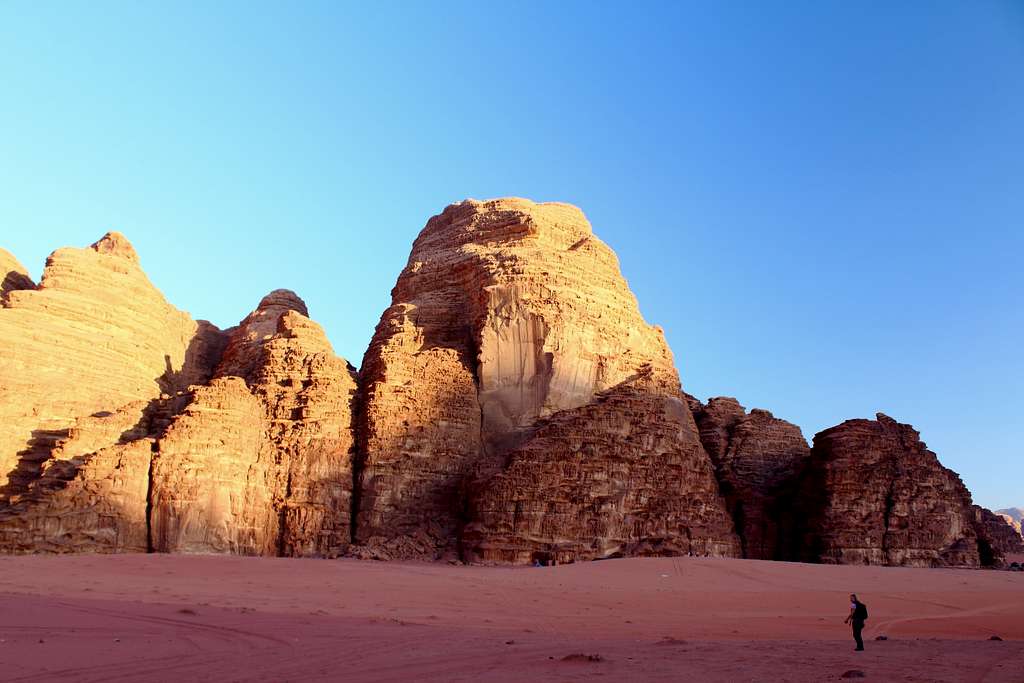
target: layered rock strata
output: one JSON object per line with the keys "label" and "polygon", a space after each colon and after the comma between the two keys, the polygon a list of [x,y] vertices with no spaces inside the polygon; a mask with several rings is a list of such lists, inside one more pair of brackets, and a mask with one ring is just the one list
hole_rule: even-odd
{"label": "layered rock strata", "polygon": [[817,434],[799,492],[803,526],[798,549],[800,559],[811,562],[913,566],[979,566],[981,562],[970,494],[955,473],[942,466],[912,427],[879,413],[876,420],[853,419]]}
{"label": "layered rock strata", "polygon": [[0,551],[167,551],[336,556],[350,543],[352,484],[352,405],[356,391],[354,369],[333,353],[321,328],[306,317],[305,304],[286,289],[273,292],[238,327],[223,333],[170,307],[140,271],[134,250],[123,237],[112,232],[87,250],[62,249],[51,255],[38,290],[8,291],[0,319],[0,411],[7,420],[0,426],[0,459],[7,467],[0,494]]}
{"label": "layered rock strata", "polygon": [[36,286],[27,271],[12,254],[0,247],[0,306],[5,301],[8,292],[17,290],[32,289]]}
{"label": "layered rock strata", "polygon": [[1020,535],[1024,536],[1024,530],[1022,530],[1022,519],[1024,519],[1024,511],[1020,508],[1008,508],[995,511],[995,514],[1000,516]]}
{"label": "layered rock strata", "polygon": [[[643,496],[609,495],[601,506],[588,500],[589,472],[569,466],[584,444],[574,440],[573,429],[595,431],[585,447],[592,467],[610,474],[611,460],[639,458],[644,444],[658,442],[659,456],[652,455],[637,487],[664,485],[650,501],[669,495],[697,498],[689,543],[719,554],[736,554],[738,547],[690,416],[665,413],[665,400],[682,400],[671,354],[660,329],[646,325],[619,270],[615,254],[595,236],[581,211],[568,205],[504,199],[485,202],[469,200],[450,207],[430,220],[418,237],[365,357],[361,377],[365,400],[358,431],[362,486],[356,539],[392,554],[399,552],[431,557],[457,550],[462,527],[472,525],[473,553],[487,557],[500,544],[499,556],[522,559],[540,545],[583,548],[581,557],[615,552],[643,536],[644,523],[633,519],[654,513]],[[477,513],[493,520],[531,499],[537,503],[559,485],[577,491],[579,510],[593,508],[594,520],[568,522],[568,508],[534,509],[538,517],[525,527],[487,524],[471,517]],[[621,385],[622,393],[634,396],[633,411],[652,410],[651,417],[616,415],[617,406],[594,398]],[[566,463],[557,477],[535,457],[541,442],[546,443],[548,463]],[[637,532],[625,533],[622,525],[633,523]],[[685,535],[682,525],[664,533]],[[649,380],[634,383],[641,371]]]}
{"label": "layered rock strata", "polygon": [[999,564],[1007,555],[1024,553],[1024,541],[1019,530],[1015,527],[1004,517],[980,506],[975,505],[971,508],[974,514],[975,529],[979,539],[979,548],[982,564],[994,565]]}
{"label": "layered rock strata", "polygon": [[0,552],[206,552],[319,557],[450,558],[489,562],[571,561],[637,555],[701,555],[920,566],[997,566],[1005,554],[1020,551],[1020,537],[998,516],[974,505],[956,474],[942,467],[911,427],[879,414],[877,421],[851,420],[818,434],[810,450],[796,426],[723,397],[704,404],[684,394],[661,330],[646,324],[609,248],[596,238],[581,211],[568,205],[501,199],[461,202],[432,217],[417,239],[364,359],[361,375],[335,354],[299,297],[287,290],[272,291],[238,326],[223,332],[170,306],[142,272],[135,251],[123,236],[111,232],[87,249],[60,249],[50,257],[38,286],[10,253],[0,251]]}
{"label": "layered rock strata", "polygon": [[110,232],[88,249],[59,249],[49,257],[38,288],[7,290],[0,314],[0,499],[20,493],[40,472],[40,468],[79,418],[113,412],[132,402],[151,401],[209,379],[224,342],[218,330],[207,323],[195,321],[169,304],[140,269],[135,252],[120,234]]}
{"label": "layered rock strata", "polygon": [[159,441],[153,461],[152,488],[152,541],[154,550],[301,556],[337,556],[349,545],[352,496],[352,407],[356,392],[354,370],[342,359],[335,356],[321,328],[306,317],[305,304],[290,291],[274,291],[232,332],[223,358],[210,385],[194,388],[188,405]]}
{"label": "layered rock strata", "polygon": [[711,398],[706,405],[688,396],[699,429],[701,440],[715,467],[715,473],[727,506],[741,540],[743,556],[754,559],[784,559],[788,554],[788,541],[795,529],[793,505],[797,480],[810,454],[810,449],[798,426],[775,417],[767,410],[753,409],[748,414],[736,399],[725,397]]}
{"label": "layered rock strata", "polygon": [[529,438],[503,456],[507,463],[498,474],[475,481],[470,498],[469,523],[461,535],[466,559],[502,562],[563,562],[614,557],[667,555],[736,556],[739,549],[715,482],[712,465],[701,447],[692,416],[672,381],[658,381],[652,372],[641,369],[638,375],[594,396],[586,405],[558,412],[537,422]]}

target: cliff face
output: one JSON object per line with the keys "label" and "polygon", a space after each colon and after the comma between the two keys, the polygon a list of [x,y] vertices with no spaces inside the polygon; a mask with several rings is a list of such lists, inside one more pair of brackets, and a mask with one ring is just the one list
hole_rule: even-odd
{"label": "cliff face", "polygon": [[805,522],[800,549],[801,560],[830,563],[899,565],[908,566],[977,566],[981,563],[970,494],[955,473],[941,466],[934,453],[928,450],[915,429],[879,413],[876,420],[851,420],[817,434],[799,495]]}
{"label": "cliff face", "polygon": [[112,232],[88,249],[61,249],[50,255],[38,288],[7,291],[0,313],[0,500],[19,493],[40,474],[42,465],[79,418],[113,412],[134,401],[148,401],[209,379],[223,343],[220,332],[208,323],[198,322],[169,305],[143,274],[134,251],[121,235]]}
{"label": "cliff face", "polygon": [[1019,524],[1015,527],[1007,518],[982,507],[975,505],[971,507],[974,514],[975,529],[979,539],[979,549],[982,559],[982,563],[996,565],[1001,564],[1006,555],[1024,553],[1024,541],[1019,530]]}
{"label": "cliff face", "polygon": [[[663,439],[662,450],[675,453],[643,476],[680,496],[699,495],[693,542],[717,553],[736,554],[736,542],[688,411],[665,413],[664,400],[681,400],[677,374],[661,331],[644,323],[611,250],[595,237],[582,213],[572,206],[509,199],[486,202],[467,201],[450,207],[427,223],[417,240],[364,360],[361,378],[366,402],[359,426],[362,490],[357,535],[361,543],[383,547],[386,553],[407,552],[431,556],[456,550],[461,527],[470,526],[474,552],[486,557],[524,558],[536,547],[581,548],[582,556],[612,552],[642,535],[640,522],[634,535],[624,534],[615,516],[650,515],[654,510],[631,508],[619,488],[630,483],[617,476],[606,483],[610,492],[600,505],[590,500],[588,473],[565,466],[558,477],[542,471],[579,457],[580,443],[569,445],[583,428],[601,433],[586,445],[596,470],[610,467],[610,461],[647,440]],[[572,504],[593,508],[594,521],[568,521],[569,507],[541,509],[541,500],[560,482],[583,497]],[[634,411],[651,410],[657,418],[619,416],[594,397],[618,387],[620,396],[635,396]],[[536,518],[520,529],[496,519],[532,504]],[[683,482],[669,470],[684,466],[693,479]],[[535,458],[542,439],[549,451],[544,463]],[[507,550],[489,550],[493,541]],[[539,526],[548,532],[534,538]]]}
{"label": "cliff face", "polygon": [[38,290],[8,292],[0,317],[0,430],[0,461],[5,465],[0,500],[0,550],[11,552],[195,551],[301,555],[338,555],[350,541],[352,414],[355,385],[353,370],[333,354],[321,329],[305,317],[305,305],[289,291],[274,292],[238,327],[225,334],[170,307],[142,273],[135,252],[122,235],[109,234],[88,250],[63,249],[51,255]]}
{"label": "cliff face", "polygon": [[335,356],[321,328],[305,316],[305,304],[292,293],[280,289],[268,296],[232,333],[222,360],[210,385],[194,388],[183,411],[159,441],[152,465],[152,540],[154,551],[221,552],[299,556],[337,556],[349,545],[352,490],[352,406],[356,391],[354,372],[343,360]]}
{"label": "cliff face", "polygon": [[35,285],[27,271],[15,257],[4,249],[0,247],[0,305],[5,300],[8,292],[18,290],[33,289]]}
{"label": "cliff face", "polygon": [[810,449],[797,426],[774,417],[769,411],[755,409],[748,413],[734,398],[711,398],[706,406],[689,396],[703,445],[710,456],[729,512],[741,538],[744,557],[755,559],[785,559],[789,553],[788,546],[795,529],[793,505],[797,478],[806,465]]}
{"label": "cliff face", "polygon": [[1024,519],[1024,511],[1020,508],[1008,508],[995,511],[995,513],[1005,519],[1007,523],[1021,535],[1024,536],[1024,531],[1022,531],[1022,519]]}
{"label": "cliff face", "polygon": [[851,420],[818,434],[810,450],[797,427],[763,410],[746,411],[735,399],[713,398],[705,405],[684,393],[661,329],[647,325],[610,249],[596,238],[581,211],[568,205],[501,199],[454,204],[428,222],[417,239],[367,351],[360,375],[336,354],[298,296],[286,289],[272,292],[237,326],[223,332],[172,307],[146,277],[125,237],[111,232],[87,249],[59,249],[50,257],[38,286],[5,250],[0,257],[0,552],[207,552],[318,557],[449,558],[492,562],[568,561],[636,555],[699,555],[923,566],[997,565],[1021,540],[998,516],[974,505],[956,474],[942,467],[911,427],[879,414],[877,421]]}
{"label": "cliff face", "polygon": [[498,474],[472,482],[468,520],[462,539],[468,559],[505,562],[556,561],[652,555],[738,556],[739,548],[715,481],[712,465],[701,447],[689,409],[671,384],[659,384],[650,371],[641,370],[637,376],[597,395],[585,406],[566,410],[539,421],[528,439],[505,454],[506,464]]}

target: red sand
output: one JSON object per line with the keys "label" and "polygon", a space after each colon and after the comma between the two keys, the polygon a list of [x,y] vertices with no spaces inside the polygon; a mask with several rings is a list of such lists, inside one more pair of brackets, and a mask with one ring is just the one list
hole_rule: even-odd
{"label": "red sand", "polygon": [[[847,670],[858,669],[875,681],[1024,681],[1024,573],[833,566],[690,558],[617,560],[546,568],[495,568],[421,564],[166,555],[0,557],[0,681],[251,680],[276,681],[540,680],[567,681],[600,676],[615,680],[774,681],[836,681]],[[870,609],[866,652],[854,653],[849,627],[843,625],[849,591],[857,592]],[[599,655],[600,661],[570,656]]]}

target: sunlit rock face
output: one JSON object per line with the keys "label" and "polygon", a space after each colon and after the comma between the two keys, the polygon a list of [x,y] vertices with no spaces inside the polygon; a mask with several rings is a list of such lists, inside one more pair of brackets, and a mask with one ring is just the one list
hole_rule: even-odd
{"label": "sunlit rock face", "polygon": [[137,256],[123,236],[111,232],[87,249],[59,249],[49,257],[39,287],[6,291],[0,314],[0,496],[18,495],[37,476],[53,450],[80,418],[113,412],[132,402],[154,400],[210,378],[223,346],[223,335],[209,323],[198,322],[169,304],[140,269]]}
{"label": "sunlit rock face", "polygon": [[[591,425],[604,433],[590,444],[591,458],[608,460],[648,438],[647,417],[632,420],[600,411],[606,392],[636,395],[636,409],[647,401],[661,438],[673,441],[659,447],[677,454],[645,475],[681,497],[698,490],[704,518],[693,522],[709,530],[693,541],[713,554],[734,554],[738,548],[690,414],[684,407],[672,356],[659,329],[646,324],[621,274],[614,253],[595,236],[582,212],[566,204],[538,204],[522,199],[459,202],[430,220],[417,239],[366,355],[361,373],[364,403],[358,430],[362,485],[357,540],[385,555],[433,556],[458,550],[488,559],[524,560],[532,551],[586,557],[609,555],[642,546],[646,526],[608,520],[647,513],[642,504],[616,503],[631,482],[616,474],[604,494],[596,491],[578,510],[596,521],[568,524],[568,509],[538,510],[531,524],[511,527],[501,517],[551,494],[552,480],[508,487],[508,479],[547,475],[520,473],[528,469],[552,467],[574,449],[569,443]],[[545,439],[552,449],[544,463],[529,455],[533,439]],[[651,545],[672,545],[664,536],[686,534],[679,524],[670,531],[651,533]],[[684,466],[696,473],[691,483],[667,476],[671,468]],[[589,498],[586,481],[566,472],[567,484]],[[471,527],[473,548],[458,548],[462,528]],[[607,536],[581,546],[583,529]],[[680,401],[684,411],[665,411],[665,400]]]}
{"label": "sunlit rock face", "polygon": [[705,405],[684,393],[662,332],[644,321],[611,250],[596,237],[582,212],[569,205],[502,199],[456,203],[431,219],[418,237],[358,373],[337,355],[297,294],[274,289],[236,326],[224,331],[172,307],[148,280],[129,241],[111,232],[87,249],[61,249],[51,254],[38,286],[10,253],[0,255],[0,552],[187,552],[320,557],[445,558],[487,562],[562,562],[624,556],[691,555],[922,566],[998,566],[1004,554],[1019,551],[1019,537],[1000,517],[974,505],[956,474],[942,467],[911,427],[887,418],[849,421],[818,434],[810,450],[797,427],[763,410],[746,411],[735,399],[714,398]]}
{"label": "sunlit rock face", "polygon": [[0,330],[0,552],[93,552],[154,551],[337,556],[350,544],[351,528],[354,369],[334,354],[321,328],[306,317],[306,306],[292,291],[275,290],[238,326],[224,333],[171,307],[140,270],[138,255],[123,236],[112,232],[88,249],[60,249],[50,257],[40,285],[5,289]]}
{"label": "sunlit rock face", "polygon": [[876,420],[849,420],[816,435],[806,475],[799,493],[804,525],[798,553],[803,560],[831,563],[918,566],[978,566],[981,562],[970,494],[955,473],[941,465],[912,427],[879,413]]}
{"label": "sunlit rock face", "polygon": [[741,537],[743,556],[752,559],[786,559],[788,541],[795,529],[793,504],[797,479],[808,461],[810,449],[799,428],[761,409],[753,409],[748,414],[736,399],[727,397],[711,398],[706,405],[690,397],[690,401],[703,444],[715,466],[715,470],[727,508]]}
{"label": "sunlit rock face", "polygon": [[152,549],[165,552],[213,552],[297,556],[337,556],[349,545],[352,492],[352,406],[356,391],[354,370],[334,354],[321,328],[305,316],[306,306],[295,294],[280,289],[270,295],[232,332],[214,380],[207,386],[194,388],[186,407],[159,441],[153,462],[152,515]]}
{"label": "sunlit rock face", "polygon": [[0,306],[5,299],[8,292],[18,290],[33,289],[35,285],[24,266],[9,252],[0,247]]}

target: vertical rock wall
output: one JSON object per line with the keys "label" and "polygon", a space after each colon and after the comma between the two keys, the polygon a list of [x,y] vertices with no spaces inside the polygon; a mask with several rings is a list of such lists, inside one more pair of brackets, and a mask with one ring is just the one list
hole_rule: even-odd
{"label": "vertical rock wall", "polygon": [[[539,505],[557,479],[536,480],[530,489],[522,483],[533,475],[504,475],[512,469],[545,469],[570,456],[573,430],[594,423],[603,434],[586,446],[596,469],[607,468],[620,451],[631,450],[634,461],[641,453],[625,440],[660,440],[660,449],[676,455],[646,462],[645,486],[664,487],[656,493],[684,496],[700,491],[700,510],[713,510],[694,523],[693,530],[708,528],[707,548],[734,555],[736,542],[689,413],[685,410],[666,427],[663,406],[666,397],[682,402],[678,379],[661,331],[646,324],[619,270],[615,254],[595,237],[580,210],[564,204],[539,204],[515,198],[484,202],[468,201],[452,206],[430,220],[417,239],[364,360],[361,380],[366,399],[359,427],[362,491],[356,537],[387,556],[408,554],[429,557],[458,550],[462,527],[471,525],[474,547],[480,556],[523,559],[538,542],[585,548],[580,557],[615,553],[644,534],[623,533],[621,520],[650,514],[642,494],[602,506],[594,522],[569,525],[566,511],[536,511],[535,525],[563,529],[538,539],[513,539],[506,528],[492,530],[505,548],[520,543],[521,550],[488,551],[491,525],[474,514],[493,520],[528,499]],[[652,410],[652,417],[623,418],[596,397],[621,385],[622,393],[634,396],[633,411]],[[564,483],[586,498],[587,473],[566,471]],[[683,481],[670,472],[686,465],[695,479]],[[537,439],[545,441],[548,461],[536,460]],[[509,477],[519,480],[514,495],[506,485]],[[605,538],[583,538],[596,528]],[[492,476],[496,492],[487,498]],[[680,527],[664,535],[684,534]]]}
{"label": "vertical rock wall", "polygon": [[711,458],[727,507],[741,539],[744,557],[755,559],[784,559],[796,525],[794,505],[796,481],[806,464],[811,451],[798,426],[774,417],[769,411],[754,409],[748,413],[734,398],[711,398],[706,406],[691,398],[691,404],[703,444]]}

